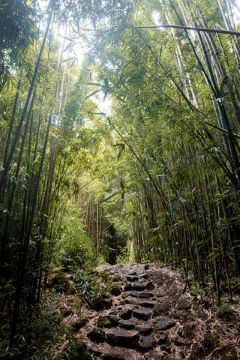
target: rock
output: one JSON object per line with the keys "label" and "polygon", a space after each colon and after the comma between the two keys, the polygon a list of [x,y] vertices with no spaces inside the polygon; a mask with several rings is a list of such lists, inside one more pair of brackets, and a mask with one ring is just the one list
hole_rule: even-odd
{"label": "rock", "polygon": [[162,316],[158,316],[153,323],[153,326],[154,330],[165,330],[169,329],[174,326],[175,326],[176,322],[176,321],[167,317]]}
{"label": "rock", "polygon": [[113,348],[104,352],[104,353],[101,357],[101,359],[106,360],[116,360],[114,359],[121,360],[133,360],[135,359],[133,355],[129,352],[124,349],[120,348]]}
{"label": "rock", "polygon": [[135,270],[131,270],[130,272],[129,270],[129,275],[133,276],[138,274],[137,273]]}
{"label": "rock", "polygon": [[91,341],[99,343],[100,342],[104,342],[105,338],[105,334],[104,330],[100,328],[94,327],[88,334],[87,336],[89,337]]}
{"label": "rock", "polygon": [[139,319],[146,320],[150,319],[151,315],[152,317],[152,312],[153,311],[142,308],[137,308],[139,309],[134,309],[133,312],[133,316],[134,316]]}
{"label": "rock", "polygon": [[140,334],[144,334],[145,335],[150,334],[153,330],[152,326],[151,326],[147,324],[140,324],[142,325],[137,325],[136,328],[137,332],[138,330]]}
{"label": "rock", "polygon": [[119,311],[121,311],[123,307],[121,306],[114,306],[116,307],[112,307],[111,312],[110,310],[109,315],[118,315]]}
{"label": "rock", "polygon": [[130,330],[135,328],[135,322],[132,320],[123,320],[123,319],[119,321],[119,326],[123,328],[128,329]]}
{"label": "rock", "polygon": [[136,345],[139,339],[139,333],[136,331],[132,331],[123,329],[119,329],[118,328],[109,330],[106,335],[106,339],[109,344],[115,346],[129,347],[134,348]]}
{"label": "rock", "polygon": [[133,310],[133,308],[131,307],[127,307],[123,308],[123,309],[119,311],[119,317],[121,317],[123,319],[129,319],[131,317]]}
{"label": "rock", "polygon": [[156,342],[154,337],[151,333],[151,335],[145,336],[141,336],[138,343],[138,348],[142,351],[147,351],[151,349],[152,349]]}
{"label": "rock", "polygon": [[130,291],[126,291],[122,293],[122,298],[130,297],[145,298],[149,298],[154,297],[154,294],[152,292],[148,291],[139,291],[134,290]]}
{"label": "rock", "polygon": [[138,297],[141,298],[149,298],[154,296],[155,295],[151,292],[145,292],[147,291],[139,293]]}
{"label": "rock", "polygon": [[129,291],[126,291],[122,293],[122,298],[124,299],[130,296],[134,297],[134,293]]}
{"label": "rock", "polygon": [[96,271],[100,273],[104,272],[108,272],[112,271],[113,268],[112,265],[108,264],[104,264],[102,265],[98,265],[100,266],[96,267]]}
{"label": "rock", "polygon": [[142,307],[151,308],[152,308],[157,305],[156,301],[147,300],[143,300],[140,302]]}
{"label": "rock", "polygon": [[143,273],[139,275],[139,279],[145,279],[149,278],[148,274],[147,273]]}
{"label": "rock", "polygon": [[131,276],[127,276],[126,279],[131,282],[134,282],[138,280],[138,276],[130,275]]}
{"label": "rock", "polygon": [[169,304],[165,303],[159,303],[155,305],[154,308],[153,312],[154,316],[165,315],[169,312],[170,306]]}
{"label": "rock", "polygon": [[123,300],[122,299],[121,303],[125,304],[140,305],[140,300],[134,297],[129,296],[127,297]]}
{"label": "rock", "polygon": [[112,299],[110,298],[97,298],[99,299],[95,299],[95,301],[93,307],[96,311],[101,311],[99,310],[107,309],[111,308],[112,303]]}
{"label": "rock", "polygon": [[99,316],[97,323],[98,327],[105,328],[103,327],[110,328],[116,326],[118,324],[118,320],[119,320],[118,316],[114,315],[107,315],[105,316]]}
{"label": "rock", "polygon": [[144,289],[153,290],[154,288],[154,286],[152,282],[150,281],[146,281],[144,282],[132,283],[128,283],[125,285],[124,290],[146,290]]}

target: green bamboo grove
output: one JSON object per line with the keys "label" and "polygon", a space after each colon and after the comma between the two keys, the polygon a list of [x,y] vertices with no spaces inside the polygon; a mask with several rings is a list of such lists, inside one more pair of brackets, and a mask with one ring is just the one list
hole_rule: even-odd
{"label": "green bamboo grove", "polygon": [[[44,295],[49,272],[62,256],[66,262],[72,240],[80,254],[75,262],[84,268],[87,262],[95,265],[101,262],[131,261],[140,262],[159,262],[180,270],[188,287],[193,284],[212,289],[219,303],[225,290],[231,300],[234,290],[233,279],[240,276],[240,68],[240,25],[238,4],[230,0],[147,0],[96,1],[54,0],[43,6],[36,1],[13,1],[1,0],[0,5],[0,79],[0,308],[6,319],[9,345],[14,346],[25,313],[30,314]],[[76,52],[85,52],[81,65],[77,63]]]}

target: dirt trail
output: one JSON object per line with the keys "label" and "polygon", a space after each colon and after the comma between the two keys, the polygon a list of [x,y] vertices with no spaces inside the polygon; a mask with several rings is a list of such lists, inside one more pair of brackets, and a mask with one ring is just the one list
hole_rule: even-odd
{"label": "dirt trail", "polygon": [[166,360],[189,359],[193,360],[202,359],[236,360],[240,358],[239,332],[240,326],[239,316],[227,321],[218,319],[211,311],[206,309],[203,300],[198,296],[193,296],[188,293],[183,293],[184,285],[176,280],[176,274],[165,267],[158,269],[153,266],[136,265],[130,266],[117,265],[113,266],[108,265],[98,269],[108,272],[114,281],[118,284],[116,294],[113,298],[110,308],[94,313],[85,326],[78,332],[77,337],[83,347],[87,347],[92,359],[99,359],[110,360],[114,359],[127,360]]}

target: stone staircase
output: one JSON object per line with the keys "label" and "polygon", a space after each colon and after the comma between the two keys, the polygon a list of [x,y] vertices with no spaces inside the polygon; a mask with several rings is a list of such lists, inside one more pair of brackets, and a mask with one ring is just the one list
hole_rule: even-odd
{"label": "stone staircase", "polygon": [[[182,292],[184,285],[177,282],[175,274],[166,268],[159,269],[142,265],[137,265],[129,267],[116,265],[117,266],[106,266],[101,269],[107,271],[115,282],[118,290],[113,298],[111,307],[96,313],[80,331],[77,336],[84,350],[88,355],[87,359],[117,360],[168,360],[187,359],[191,360],[204,359],[211,359],[234,360],[239,358],[233,347],[230,352],[218,357],[207,357],[214,349],[216,342],[209,336],[209,332],[205,324],[208,314],[199,303]],[[195,307],[194,312],[191,310]]]}

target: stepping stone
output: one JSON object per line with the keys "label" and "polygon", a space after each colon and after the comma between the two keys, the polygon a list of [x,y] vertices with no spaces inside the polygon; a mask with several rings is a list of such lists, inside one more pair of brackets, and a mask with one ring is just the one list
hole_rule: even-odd
{"label": "stepping stone", "polygon": [[160,317],[157,317],[153,323],[152,322],[154,330],[165,330],[169,329],[174,326],[175,326],[176,322],[176,321],[167,317],[162,316],[158,316]]}
{"label": "stepping stone", "polygon": [[147,299],[148,298],[154,297],[154,294],[152,292],[142,291],[127,291],[122,293],[122,297],[123,299],[128,297],[131,296],[129,297],[145,298]]}
{"label": "stepping stone", "polygon": [[112,307],[111,312],[110,310],[109,315],[112,315],[110,316],[114,315],[118,315],[119,311],[122,310],[123,306],[117,305],[119,306]]}
{"label": "stepping stone", "polygon": [[133,320],[123,320],[123,319],[119,321],[119,326],[123,328],[131,330],[134,329],[136,324],[135,323]]}
{"label": "stepping stone", "polygon": [[114,359],[121,360],[135,360],[134,356],[129,352],[126,352],[126,350],[121,348],[115,349],[114,348],[109,350],[108,350],[104,352],[100,359],[107,360],[116,360]]}
{"label": "stepping stone", "polygon": [[147,335],[150,334],[153,330],[152,326],[151,326],[147,324],[139,324],[141,325],[136,325],[136,330],[139,331],[140,335],[141,334]]}
{"label": "stepping stone", "polygon": [[129,296],[127,297],[123,300],[122,299],[121,303],[125,304],[140,305],[141,301],[139,300],[137,299],[139,298]]}
{"label": "stepping stone", "polygon": [[156,301],[146,300],[140,298],[134,297],[129,296],[120,302],[123,303],[137,305],[148,308],[152,308],[157,305]]}
{"label": "stepping stone", "polygon": [[127,276],[126,279],[131,282],[134,282],[138,280],[139,278],[139,277],[135,275],[136,276],[132,275],[129,275],[131,276]]}
{"label": "stepping stone", "polygon": [[149,278],[149,275],[146,273],[142,273],[144,274],[139,274],[139,278],[141,279],[145,279]]}
{"label": "stepping stone", "polygon": [[106,335],[106,339],[109,344],[115,346],[120,346],[124,347],[133,348],[136,346],[139,339],[139,332],[132,330],[133,331],[118,328],[114,329],[110,329]]}
{"label": "stepping stone", "polygon": [[152,333],[151,335],[145,336],[141,336],[138,343],[138,348],[142,351],[147,351],[153,348],[156,342],[154,337]]}
{"label": "stepping stone", "polygon": [[139,319],[146,320],[150,319],[150,318],[152,315],[152,310],[148,310],[143,308],[137,308],[139,309],[134,309],[133,312],[133,316],[134,316]]}
{"label": "stepping stone", "polygon": [[132,314],[134,307],[126,306],[128,307],[125,307],[121,310],[120,310],[118,314],[120,318],[125,319],[125,320],[130,318]]}
{"label": "stepping stone", "polygon": [[140,292],[138,295],[139,298],[149,298],[154,296],[155,295],[151,292]]}
{"label": "stepping stone", "polygon": [[122,298],[124,299],[129,296],[133,297],[137,297],[138,296],[137,293],[139,292],[135,291],[126,291],[122,293]]}
{"label": "stepping stone", "polygon": [[118,320],[119,320],[118,316],[114,315],[107,315],[105,316],[99,316],[97,323],[98,327],[105,328],[103,327],[110,328],[116,326],[118,324]]}
{"label": "stepping stone", "polygon": [[144,307],[148,308],[152,308],[157,305],[157,302],[156,301],[146,300],[141,300],[141,306]]}
{"label": "stepping stone", "polygon": [[89,337],[91,341],[98,343],[100,342],[104,342],[105,340],[105,334],[104,330],[100,328],[94,327],[88,334],[87,336]]}
{"label": "stepping stone", "polygon": [[129,271],[128,275],[137,275],[137,272],[133,270]]}
{"label": "stepping stone", "polygon": [[124,290],[143,290],[147,289],[152,290],[154,289],[154,286],[152,282],[150,281],[144,281],[146,282],[132,283],[127,283],[124,288]]}

